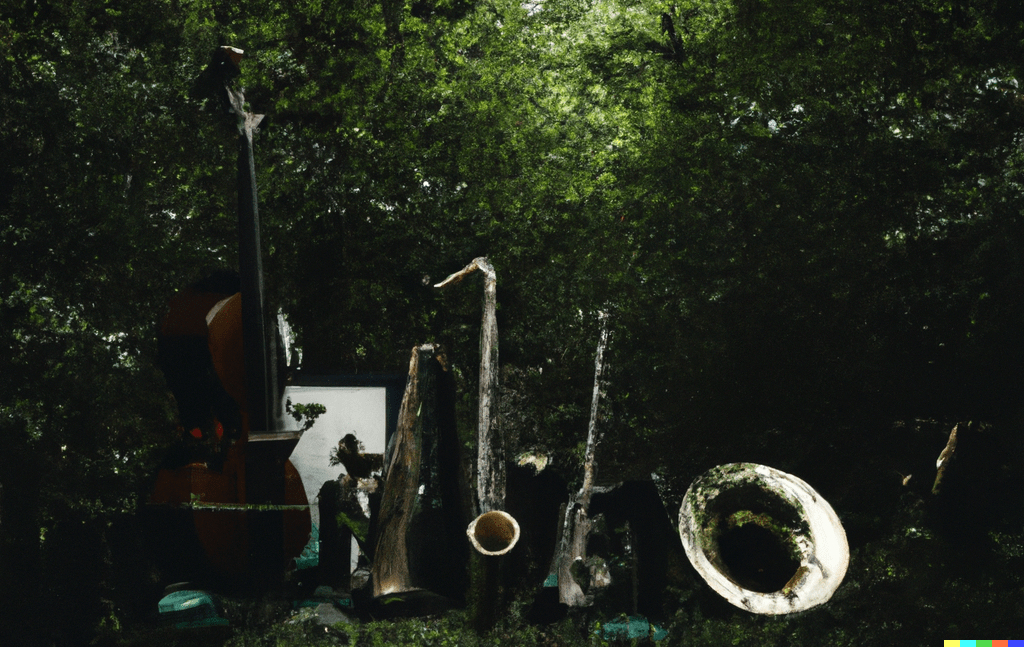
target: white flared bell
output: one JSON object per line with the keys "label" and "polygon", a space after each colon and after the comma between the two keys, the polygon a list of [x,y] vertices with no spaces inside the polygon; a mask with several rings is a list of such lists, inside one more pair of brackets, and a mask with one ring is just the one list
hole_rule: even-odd
{"label": "white flared bell", "polygon": [[849,549],[844,529],[832,507],[804,481],[792,475],[766,466],[747,463],[733,463],[713,468],[696,479],[687,491],[680,510],[679,531],[687,557],[700,575],[715,591],[736,607],[758,614],[778,615],[803,611],[828,601],[843,580],[849,563]]}
{"label": "white flared bell", "polygon": [[508,553],[516,544],[520,535],[520,528],[518,522],[508,513],[501,511],[491,511],[482,514],[472,521],[467,529],[467,534],[474,548],[483,555],[492,556],[499,556]]}

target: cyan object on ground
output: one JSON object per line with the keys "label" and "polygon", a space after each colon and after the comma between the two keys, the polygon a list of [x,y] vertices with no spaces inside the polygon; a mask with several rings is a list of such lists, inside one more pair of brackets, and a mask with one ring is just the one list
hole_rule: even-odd
{"label": "cyan object on ground", "polygon": [[665,629],[658,625],[651,625],[647,619],[643,616],[634,615],[608,622],[602,625],[598,633],[604,640],[624,640],[650,637],[655,641],[660,641],[667,637],[668,633]]}
{"label": "cyan object on ground", "polygon": [[158,609],[162,623],[181,629],[229,625],[228,620],[220,616],[213,599],[209,594],[203,591],[191,590],[182,590],[173,592],[167,595],[158,602]]}

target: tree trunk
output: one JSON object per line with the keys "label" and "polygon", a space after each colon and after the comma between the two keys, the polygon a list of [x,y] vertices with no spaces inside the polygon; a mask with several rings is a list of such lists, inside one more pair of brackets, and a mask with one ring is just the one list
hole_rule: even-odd
{"label": "tree trunk", "polygon": [[519,538],[518,523],[504,512],[506,481],[505,447],[494,416],[498,409],[498,335],[496,319],[496,273],[487,258],[479,257],[434,287],[440,289],[459,283],[472,272],[479,270],[484,274],[483,312],[481,330],[478,405],[475,519],[467,530],[474,549],[470,557],[472,613],[474,625],[482,633],[493,627],[501,610],[505,605],[506,582],[509,577],[507,559],[498,557],[510,552]]}
{"label": "tree trunk", "polygon": [[592,603],[592,598],[583,587],[589,588],[589,573],[586,567],[586,550],[588,536],[592,526],[588,511],[596,478],[596,450],[601,438],[599,427],[601,409],[600,404],[603,388],[602,377],[604,370],[604,353],[609,340],[608,315],[603,312],[599,315],[602,325],[595,361],[595,374],[592,403],[584,465],[584,477],[582,486],[576,497],[567,507],[561,538],[561,543],[556,558],[560,601],[570,606],[586,606]]}
{"label": "tree trunk", "polygon": [[454,423],[454,384],[439,346],[428,344],[412,349],[407,387],[400,411],[396,433],[386,459],[385,485],[378,518],[372,570],[374,596],[424,588],[448,597],[461,597],[464,586],[466,543],[462,535],[466,521],[460,504],[458,443]]}
{"label": "tree trunk", "polygon": [[503,439],[496,423],[495,414],[498,409],[498,336],[496,317],[496,273],[486,257],[478,257],[457,273],[451,275],[434,288],[442,288],[459,283],[469,274],[479,269],[484,275],[483,315],[480,341],[480,355],[477,445],[477,515],[504,508],[506,482],[505,453]]}

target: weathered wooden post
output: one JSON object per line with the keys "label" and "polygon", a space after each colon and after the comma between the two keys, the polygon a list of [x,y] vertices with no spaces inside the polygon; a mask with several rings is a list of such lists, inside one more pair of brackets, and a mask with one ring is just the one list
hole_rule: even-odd
{"label": "weathered wooden post", "polygon": [[451,599],[462,595],[466,549],[458,539],[465,524],[459,489],[459,451],[454,418],[454,383],[439,345],[425,344],[412,349],[406,390],[400,410],[396,432],[389,446],[385,468],[385,483],[377,520],[371,572],[374,597],[424,589]]}
{"label": "weathered wooden post", "polygon": [[[505,449],[503,439],[495,419],[498,406],[498,336],[496,316],[496,273],[486,257],[478,257],[461,270],[451,275],[433,287],[440,289],[459,283],[472,272],[479,270],[484,276],[483,316],[480,341],[479,391],[477,433],[477,498],[477,516],[504,508],[506,482]],[[515,541],[510,537],[511,544],[506,548],[510,550]]]}
{"label": "weathered wooden post", "polygon": [[[558,580],[559,598],[562,603],[575,607],[590,605],[594,599],[589,593],[590,586],[602,584],[586,563],[587,539],[593,524],[587,515],[596,479],[596,449],[603,431],[599,428],[600,416],[600,401],[603,389],[604,355],[609,339],[608,314],[602,311],[599,315],[602,326],[595,359],[595,375],[591,411],[585,455],[583,484],[576,496],[566,507],[565,516],[554,561]],[[581,578],[588,591],[581,586]]]}
{"label": "weathered wooden post", "polygon": [[520,534],[517,521],[505,511],[506,459],[504,443],[495,415],[498,409],[498,336],[496,316],[496,273],[486,257],[478,257],[463,269],[433,287],[440,289],[459,283],[472,272],[479,271],[484,275],[483,313],[480,340],[479,395],[478,404],[476,480],[476,516],[467,529],[467,534],[474,549],[471,570],[474,574],[471,593],[476,627],[480,630],[491,628],[496,620],[500,609],[504,606],[505,561],[495,559],[510,552],[518,541]]}
{"label": "weathered wooden post", "polygon": [[961,425],[964,425],[964,431],[968,428],[971,423],[957,423],[952,429],[947,443],[937,459],[936,464],[937,473],[932,488],[932,494],[937,495],[941,493],[944,477],[947,470],[955,458],[955,453],[957,448],[958,434],[961,430]]}

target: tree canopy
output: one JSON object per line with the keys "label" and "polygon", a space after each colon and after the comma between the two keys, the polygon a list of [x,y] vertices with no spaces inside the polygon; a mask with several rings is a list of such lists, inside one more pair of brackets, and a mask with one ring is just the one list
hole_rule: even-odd
{"label": "tree canopy", "polygon": [[[135,508],[174,429],[175,409],[155,364],[155,325],[174,292],[210,269],[237,264],[233,134],[195,84],[214,47],[232,44],[246,51],[240,82],[253,111],[267,114],[255,143],[269,301],[288,315],[303,350],[305,371],[401,372],[412,345],[435,340],[448,347],[471,415],[479,325],[478,291],[435,292],[431,285],[481,255],[497,270],[504,428],[514,451],[541,446],[571,463],[582,456],[599,309],[613,314],[609,391],[613,414],[604,459],[623,470],[661,471],[699,428],[792,426],[804,430],[849,416],[996,418],[1017,414],[1024,380],[1024,262],[1018,241],[1024,240],[1024,93],[1024,15],[1013,0],[906,0],[884,3],[753,0],[413,0],[217,3],[201,0],[8,1],[0,11],[0,421],[3,541],[9,554],[37,554],[37,538],[70,522],[103,519]],[[38,493],[20,521],[12,521],[12,500]]]}

